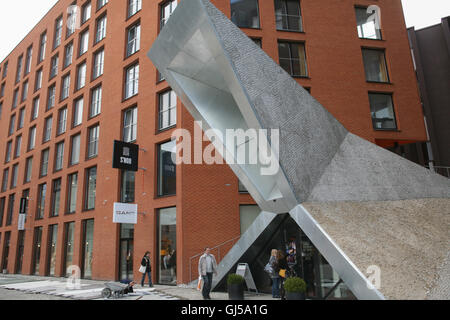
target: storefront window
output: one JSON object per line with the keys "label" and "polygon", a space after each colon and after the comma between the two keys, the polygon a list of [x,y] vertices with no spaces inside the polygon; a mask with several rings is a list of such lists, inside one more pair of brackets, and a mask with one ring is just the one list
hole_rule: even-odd
{"label": "storefront window", "polygon": [[174,163],[172,158],[175,157],[176,151],[176,141],[172,139],[172,141],[159,145],[159,150],[158,154],[159,158],[158,165],[158,196],[175,195],[176,193],[176,164]]}
{"label": "storefront window", "polygon": [[49,227],[49,232],[48,253],[48,272],[49,276],[55,276],[56,254],[57,245],[57,241],[58,225],[52,225],[50,226]]}
{"label": "storefront window", "polygon": [[83,221],[83,233],[84,231],[83,238],[84,242],[83,243],[83,278],[91,278],[92,276],[93,247],[94,227],[94,221],[95,220],[92,219]]}
{"label": "storefront window", "polygon": [[159,266],[158,270],[159,272],[159,276],[158,283],[165,284],[176,285],[177,281],[176,270],[176,207],[159,209],[159,227],[158,231],[159,239],[159,260],[158,258]]}
{"label": "storefront window", "polygon": [[133,280],[133,258],[134,236],[134,224],[120,224],[120,251],[119,253],[120,257],[119,272],[119,276],[120,280]]}
{"label": "storefront window", "polygon": [[33,262],[33,271],[35,275],[39,275],[40,261],[41,249],[42,231],[42,227],[36,227],[34,233],[34,250],[33,257],[34,257]]}
{"label": "storefront window", "polygon": [[24,249],[24,245],[25,231],[21,230],[19,233],[18,240],[17,253],[16,262],[17,260],[16,272],[17,274],[21,274],[22,273],[23,259]]}
{"label": "storefront window", "polygon": [[[64,272],[67,272],[68,268],[73,264],[74,244],[74,234],[75,224],[74,222],[70,222],[65,224],[65,268]],[[68,277],[71,274],[67,274]]]}
{"label": "storefront window", "polygon": [[3,270],[7,269],[8,265],[9,252],[10,244],[10,237],[11,233],[10,232],[6,232],[5,234],[4,241],[3,249],[2,266],[2,270]]}

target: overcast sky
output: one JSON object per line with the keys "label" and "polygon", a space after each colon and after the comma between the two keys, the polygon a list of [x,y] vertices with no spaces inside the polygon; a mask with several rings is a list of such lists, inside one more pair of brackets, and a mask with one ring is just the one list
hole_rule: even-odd
{"label": "overcast sky", "polygon": [[[26,35],[39,21],[58,0],[0,0],[0,61],[2,61]],[[440,23],[442,17],[450,16],[450,0],[402,0],[407,27],[415,26],[418,29]]]}

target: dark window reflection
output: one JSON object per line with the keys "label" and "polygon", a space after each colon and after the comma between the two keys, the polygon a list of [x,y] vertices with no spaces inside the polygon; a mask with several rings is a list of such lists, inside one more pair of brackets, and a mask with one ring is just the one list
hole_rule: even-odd
{"label": "dark window reflection", "polygon": [[231,19],[238,27],[245,28],[260,28],[259,11],[258,4],[258,0],[231,0]]}

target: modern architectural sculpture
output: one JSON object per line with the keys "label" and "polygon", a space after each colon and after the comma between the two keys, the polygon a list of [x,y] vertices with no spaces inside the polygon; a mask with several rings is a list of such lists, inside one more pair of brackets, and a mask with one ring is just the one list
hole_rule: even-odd
{"label": "modern architectural sculpture", "polygon": [[[252,252],[260,251],[252,247],[280,214],[289,214],[339,275],[356,297],[363,299],[406,298],[416,295],[426,299],[427,294],[416,293],[412,294],[398,288],[395,281],[384,281],[380,288],[375,288],[364,274],[370,265],[378,266],[388,280],[399,271],[388,259],[409,241],[404,237],[383,239],[394,224],[398,233],[426,243],[428,236],[420,231],[423,226],[417,218],[421,210],[420,206],[412,210],[413,216],[405,220],[401,213],[382,211],[389,211],[389,201],[401,201],[404,211],[415,205],[411,201],[429,199],[439,210],[429,210],[429,227],[441,230],[431,243],[438,255],[431,263],[434,276],[438,274],[437,268],[445,264],[449,254],[448,237],[442,229],[448,228],[450,188],[449,180],[350,133],[328,111],[225,16],[207,0],[181,1],[171,20],[164,27],[148,54],[158,69],[196,120],[202,121],[204,129],[216,129],[225,137],[225,129],[279,129],[279,170],[273,175],[261,175],[261,164],[238,164],[229,162],[231,168],[248,190],[263,212],[221,262],[218,284],[244,256],[249,260]],[[422,287],[438,288],[446,284],[427,279],[411,270],[402,270],[403,281],[419,283]],[[345,240],[351,237],[362,245],[368,235],[367,219],[373,219],[378,229],[371,240],[376,246],[367,245],[360,252]],[[228,144],[216,136],[213,143],[227,161],[236,157],[235,150],[228,149]],[[340,212],[342,205],[349,202],[365,211],[363,215],[357,210],[347,213]],[[397,263],[416,264],[418,254],[410,252]],[[275,155],[275,142],[267,135],[263,144]],[[334,228],[340,223],[353,233],[342,233]],[[240,145],[237,151],[245,152],[245,145]],[[421,258],[428,258],[425,252]]]}
{"label": "modern architectural sculpture", "polygon": [[405,150],[405,156],[413,159],[423,165],[431,166],[435,171],[450,178],[450,128],[447,121],[450,117],[450,94],[448,90],[450,86],[450,16],[442,19],[440,24],[417,30],[413,28],[408,29],[408,34],[414,60],[414,64],[417,76],[427,127],[429,141],[425,144],[418,143]]}

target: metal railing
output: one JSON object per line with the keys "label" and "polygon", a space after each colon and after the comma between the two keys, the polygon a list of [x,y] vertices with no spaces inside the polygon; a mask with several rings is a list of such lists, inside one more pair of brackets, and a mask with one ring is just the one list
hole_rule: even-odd
{"label": "metal railing", "polygon": [[[435,172],[448,178],[450,178],[450,166],[433,166],[434,172]],[[426,165],[425,167],[431,170],[429,165]]]}
{"label": "metal railing", "polygon": [[[216,246],[210,248],[212,253],[214,253],[217,249],[217,263],[219,264],[222,258],[221,253],[221,248],[222,248],[226,245],[231,243],[231,246],[235,244],[233,243],[242,237],[240,236],[233,238],[222,243]],[[189,258],[189,273],[190,279],[189,283],[193,282],[192,275],[192,263],[194,259],[199,257],[205,253],[201,252]]]}

